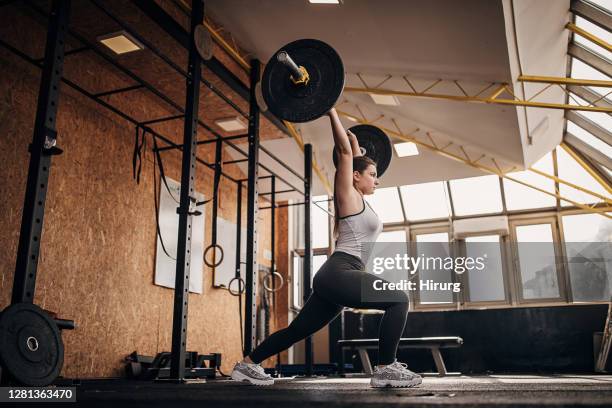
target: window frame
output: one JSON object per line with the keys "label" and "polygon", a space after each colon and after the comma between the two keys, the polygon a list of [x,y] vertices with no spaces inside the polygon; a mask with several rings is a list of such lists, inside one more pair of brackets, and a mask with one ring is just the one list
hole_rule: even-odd
{"label": "window frame", "polygon": [[[469,279],[465,273],[459,275],[459,280],[462,284],[462,291],[460,292],[461,304],[463,307],[472,308],[479,308],[491,306],[508,305],[512,305],[512,292],[510,286],[511,276],[511,269],[508,263],[509,256],[508,245],[509,240],[508,235],[492,234],[484,234],[480,235],[475,235],[473,237],[489,235],[495,235],[499,236],[503,284],[504,300],[471,301],[469,294]],[[458,240],[460,251],[460,256],[467,256],[467,248],[465,239]]]}
{"label": "window frame", "polygon": [[[459,310],[460,306],[460,300],[459,296],[462,292],[456,293],[452,292],[453,300],[451,303],[435,304],[422,304],[420,301],[420,290],[415,290],[413,295],[410,298],[410,305],[412,310],[427,311],[442,311]],[[450,226],[448,222],[444,223],[437,223],[433,225],[425,226],[415,226],[410,228],[409,235],[410,239],[408,247],[411,255],[416,249],[416,236],[420,235],[436,233],[447,233],[450,239]],[[458,282],[457,278],[458,274],[451,274],[453,283]]]}
{"label": "window frame", "polygon": [[[565,265],[565,254],[561,247],[562,245],[558,222],[558,216],[552,215],[545,216],[521,217],[509,220],[511,253],[509,261],[511,266],[514,289],[514,300],[516,304],[531,305],[536,305],[544,303],[571,303],[569,299],[568,292],[567,276]],[[538,225],[547,224],[551,226],[552,242],[554,252],[557,282],[559,291],[559,296],[555,297],[532,299],[525,299],[523,292],[523,287],[518,248],[517,235],[516,228],[521,226]]]}

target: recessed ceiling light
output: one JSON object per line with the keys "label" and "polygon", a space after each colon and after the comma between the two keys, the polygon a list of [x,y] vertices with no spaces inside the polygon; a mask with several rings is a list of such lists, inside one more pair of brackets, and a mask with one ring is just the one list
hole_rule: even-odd
{"label": "recessed ceiling light", "polygon": [[414,156],[419,154],[419,152],[415,143],[411,142],[402,142],[400,143],[395,143],[394,146],[396,152],[398,156],[399,157]]}
{"label": "recessed ceiling light", "polygon": [[118,55],[144,49],[144,46],[128,33],[124,31],[121,31],[98,37],[97,40]]}
{"label": "recessed ceiling light", "polygon": [[247,125],[238,117],[233,117],[231,118],[227,118],[215,120],[215,124],[227,132],[232,132],[247,129]]}
{"label": "recessed ceiling light", "polygon": [[393,95],[385,95],[379,94],[369,93],[370,96],[375,103],[381,105],[391,105],[395,106],[399,105],[399,102],[397,98]]}
{"label": "recessed ceiling light", "polygon": [[308,1],[312,4],[339,4],[340,2],[340,0],[310,0]]}

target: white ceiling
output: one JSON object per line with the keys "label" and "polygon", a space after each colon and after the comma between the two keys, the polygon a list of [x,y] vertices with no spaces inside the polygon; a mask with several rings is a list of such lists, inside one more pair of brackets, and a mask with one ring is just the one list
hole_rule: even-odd
{"label": "white ceiling", "polygon": [[[331,44],[342,57],[347,75],[347,86],[364,86],[355,73],[360,73],[369,85],[375,85],[389,73],[395,77],[384,84],[386,89],[408,90],[400,75],[406,75],[417,83],[428,84],[438,79],[459,80],[462,85],[476,89],[489,82],[506,82],[514,85],[514,91],[521,96],[523,91],[516,79],[521,74],[553,76],[565,76],[567,41],[567,31],[563,28],[568,18],[569,0],[344,0],[342,5],[314,5],[305,0],[206,0],[207,13],[235,37],[240,46],[265,63],[282,45],[300,38],[316,38]],[[462,145],[472,160],[484,154],[489,166],[493,156],[504,169],[521,169],[532,164],[558,144],[562,135],[563,112],[559,110],[528,108],[491,104],[481,104],[426,98],[400,97],[401,106],[387,107],[374,104],[369,95],[344,92],[341,109],[358,116],[357,104],[369,120],[385,115],[376,125],[395,130],[390,118],[394,119],[403,132],[429,143],[426,131],[441,145],[452,141],[451,152],[462,155],[458,147]],[[395,158],[381,182],[383,187],[482,175],[481,171],[421,147],[418,157]],[[323,172],[333,179],[333,165],[331,161],[332,138],[328,118],[297,126],[306,142],[313,143],[314,154]],[[297,146],[280,143],[268,146],[302,173],[303,157]],[[559,88],[540,100],[563,103],[563,92]],[[528,98],[543,86],[527,84],[524,89]],[[440,93],[458,93],[458,89],[444,89],[444,82],[436,91]],[[323,184],[316,182],[313,194],[324,194]],[[538,128],[531,145],[526,135]],[[355,124],[343,119],[346,128]]]}

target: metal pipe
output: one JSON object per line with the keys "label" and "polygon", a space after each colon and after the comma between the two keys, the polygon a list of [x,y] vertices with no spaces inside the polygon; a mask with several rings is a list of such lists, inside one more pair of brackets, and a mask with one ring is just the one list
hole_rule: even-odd
{"label": "metal pipe", "polygon": [[304,177],[302,176],[296,171],[285,163],[279,158],[262,145],[260,145],[260,149],[263,151],[274,160],[280,164],[286,169],[296,176],[297,177],[302,181],[304,181]]}
{"label": "metal pipe", "polygon": [[[305,144],[304,155],[304,173],[305,177],[304,184],[304,205],[305,203],[304,212],[305,216],[304,223],[304,241],[303,274],[304,281],[303,290],[303,301],[305,305],[310,296],[312,289],[312,258],[311,205],[312,193],[311,189],[312,175],[312,144]],[[313,372],[313,351],[312,336],[308,336],[305,340],[305,356],[306,376],[312,376]]]}
{"label": "metal pipe", "polygon": [[193,0],[190,25],[192,37],[190,42],[188,60],[189,74],[186,78],[186,93],[181,180],[180,202],[177,212],[179,216],[174,297],[172,337],[171,360],[169,380],[176,382],[185,382],[185,355],[187,336],[187,322],[191,256],[192,216],[190,209],[195,196],[194,188],[196,151],[197,120],[199,109],[200,90],[201,60],[196,48],[193,34],[198,24],[204,17],[204,4],[202,0]]}
{"label": "metal pipe", "polygon": [[68,26],[71,4],[69,0],[53,0],[51,7],[51,12],[47,29],[44,64],[39,87],[36,114],[30,152],[30,156],[22,214],[15,270],[13,281],[11,304],[24,303],[33,303],[45,211],[46,195],[53,154],[58,152],[55,147],[56,139],[56,119],[60,96],[59,83],[62,77],[66,28]]}
{"label": "metal pipe", "polygon": [[277,54],[277,61],[284,65],[288,70],[293,78],[294,81],[298,82],[304,80],[304,73],[301,71],[299,66],[297,65],[286,51],[282,51]]}
{"label": "metal pipe", "polygon": [[[83,95],[99,104],[127,121],[134,125],[139,125],[139,122],[130,116],[126,114],[117,108],[98,98],[93,94],[82,88],[75,83],[63,77],[62,81],[72,88]],[[0,46],[2,46],[21,58],[35,66],[42,68],[41,63],[36,63],[34,59],[7,43],[0,38]],[[161,148],[158,150],[173,148],[182,149],[182,145],[178,145],[156,131],[146,126],[142,126],[145,130],[161,140],[163,142],[169,145],[168,147]],[[214,165],[206,162],[201,159],[197,159],[198,162],[214,169]],[[234,182],[238,182],[237,180],[225,173],[222,173],[223,176]]]}
{"label": "metal pipe", "polygon": [[[104,7],[98,0],[90,0],[94,5],[108,16],[126,31],[153,52],[157,56],[165,62],[177,72],[185,77],[187,74],[184,70],[175,63],[144,37],[139,35],[136,30],[132,28],[129,24],[124,21]],[[241,109],[229,98],[225,95],[211,83],[204,78],[201,78],[201,82],[205,84],[210,90],[222,99],[244,117],[249,116]]]}
{"label": "metal pipe", "polygon": [[155,119],[150,120],[141,122],[138,124],[143,125],[147,125],[159,123],[184,118],[185,115],[181,114],[180,115],[176,115]]}
{"label": "metal pipe", "polygon": [[259,168],[258,164],[259,148],[259,108],[256,102],[255,87],[260,79],[260,62],[254,58],[251,62],[250,79],[250,111],[248,131],[249,135],[248,170],[247,229],[246,273],[245,286],[246,296],[245,311],[244,353],[248,356],[255,347],[256,335],[256,325],[257,307],[256,303],[258,264],[257,253],[258,194],[258,174]]}
{"label": "metal pipe", "polygon": [[143,88],[143,85],[139,84],[137,85],[131,86],[102,92],[98,93],[95,94],[96,97],[101,97],[115,94],[120,93],[126,92]]}
{"label": "metal pipe", "polygon": [[[237,136],[233,136],[222,138],[221,140],[226,142],[229,140],[239,139],[248,137],[248,135],[235,135]],[[220,138],[214,138],[216,139],[212,139],[202,140],[197,142],[198,145],[203,145],[211,143],[215,143]],[[174,146],[169,146],[161,148],[158,149],[159,152],[163,151],[170,150],[182,147],[182,145],[176,145],[176,147]]]}

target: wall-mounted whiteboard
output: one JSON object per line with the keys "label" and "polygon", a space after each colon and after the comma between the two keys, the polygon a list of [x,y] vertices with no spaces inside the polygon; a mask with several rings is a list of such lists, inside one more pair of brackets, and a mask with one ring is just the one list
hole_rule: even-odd
{"label": "wall-mounted whiteboard", "polygon": [[[221,218],[217,218],[217,243],[223,248],[224,254],[224,258],[220,265],[215,268],[214,275],[214,286],[227,288],[231,280],[235,277],[236,265],[236,224]],[[242,262],[240,270],[242,279],[245,279],[246,245],[246,229],[241,227],[241,260]],[[233,282],[231,288],[233,292],[239,290],[238,282]]]}
{"label": "wall-mounted whiteboard", "polygon": [[[166,178],[170,193],[162,181],[160,185],[159,210],[159,228],[168,256],[163,249],[158,235],[157,237],[155,280],[154,284],[175,289],[176,263],[178,228],[179,216],[176,211],[179,205],[180,195],[180,183],[167,177]],[[198,208],[202,215],[192,217],[191,255],[189,281],[189,291],[201,294],[203,290],[203,272],[204,230],[205,219],[203,206]],[[197,201],[204,201],[205,197],[202,193],[195,192]]]}

